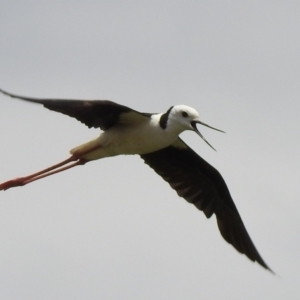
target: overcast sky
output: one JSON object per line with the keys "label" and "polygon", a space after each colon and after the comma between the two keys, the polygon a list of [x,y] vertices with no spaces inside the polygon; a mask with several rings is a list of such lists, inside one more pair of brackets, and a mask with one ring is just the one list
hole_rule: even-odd
{"label": "overcast sky", "polygon": [[[224,134],[204,128],[199,128],[217,152],[208,147],[195,133],[190,132],[180,135],[188,144],[223,175],[251,237],[266,262],[280,276],[275,276],[241,255],[220,236],[214,216],[208,221],[204,214],[181,198],[137,156],[123,156],[97,161],[27,185],[0,193],[0,299],[141,299],[145,300],[240,299],[296,299],[300,294],[299,276],[300,272],[300,209],[299,168],[300,128],[299,124],[300,106],[300,5],[299,1],[33,1],[15,1],[1,0],[0,5],[0,88],[25,96],[89,99],[108,99],[144,112],[164,112],[173,104],[185,104],[195,108],[204,122],[224,130]],[[32,104],[26,103],[0,95],[0,182],[37,171],[67,158],[70,149],[97,136],[99,130],[90,130],[76,120]]]}

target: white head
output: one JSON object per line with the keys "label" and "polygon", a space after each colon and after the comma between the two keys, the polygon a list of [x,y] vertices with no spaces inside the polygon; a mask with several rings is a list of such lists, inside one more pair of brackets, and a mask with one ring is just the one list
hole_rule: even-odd
{"label": "white head", "polygon": [[179,131],[178,132],[178,134],[186,130],[191,130],[196,132],[208,145],[214,149],[206,140],[202,134],[199,131],[196,126],[196,124],[200,124],[202,125],[221,132],[224,132],[220,130],[212,127],[200,121],[198,112],[194,109],[188,106],[184,105],[176,105],[168,110],[167,115],[167,121],[166,126],[171,130]]}

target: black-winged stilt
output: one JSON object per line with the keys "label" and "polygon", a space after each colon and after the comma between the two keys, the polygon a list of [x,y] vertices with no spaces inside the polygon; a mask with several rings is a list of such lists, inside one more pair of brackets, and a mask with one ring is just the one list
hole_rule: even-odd
{"label": "black-winged stilt", "polygon": [[103,130],[98,138],[75,148],[71,150],[71,157],[59,163],[41,171],[28,176],[14,179],[0,184],[0,190],[6,190],[13,187],[22,186],[31,182],[45,177],[97,159],[124,154],[137,154],[176,191],[179,196],[194,204],[197,208],[203,211],[208,219],[215,213],[220,232],[224,239],[238,251],[272,272],[259,254],[246,229],[234,203],[224,180],[218,171],[210,165],[179,138],[179,134],[186,130],[195,131],[207,144],[211,146],[197,129],[196,124],[200,124],[216,130],[221,131],[204,123],[199,120],[199,115],[195,109],[184,105],[177,105],[170,108],[164,113],[155,114],[141,113],[130,108],[107,100],[96,100],[92,101],[80,100],[50,99],[43,99],[20,96],[0,90],[0,92],[8,96],[43,105],[48,109],[68,115],[77,119],[89,127],[99,128]]}

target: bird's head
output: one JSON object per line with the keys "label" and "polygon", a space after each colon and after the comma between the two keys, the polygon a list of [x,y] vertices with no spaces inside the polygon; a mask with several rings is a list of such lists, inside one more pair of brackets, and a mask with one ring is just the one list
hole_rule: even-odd
{"label": "bird's head", "polygon": [[209,146],[215,150],[208,142],[200,132],[197,127],[197,123],[202,125],[221,132],[225,132],[224,131],[217,129],[206,124],[201,121],[200,121],[198,112],[194,109],[188,106],[182,105],[176,105],[170,109],[169,115],[170,127],[176,128],[181,132],[185,131],[186,130],[191,130],[197,133]]}

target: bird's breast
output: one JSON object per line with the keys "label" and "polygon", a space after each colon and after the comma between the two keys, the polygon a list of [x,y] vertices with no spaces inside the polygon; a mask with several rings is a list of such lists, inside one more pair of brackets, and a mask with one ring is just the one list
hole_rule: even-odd
{"label": "bird's breast", "polygon": [[129,127],[115,128],[107,131],[102,134],[103,138],[106,142],[106,147],[108,151],[112,151],[113,155],[128,154],[144,154],[153,152],[166,147],[172,144],[176,140],[177,136],[176,134],[171,134],[167,132],[163,129],[159,127],[145,126],[141,126],[137,127]]}
{"label": "bird's breast", "polygon": [[[157,151],[174,143],[178,136],[177,134],[167,131],[157,126],[141,125],[143,126],[122,126],[114,127],[100,134],[100,136],[94,140],[79,146],[71,150],[71,154],[80,156],[87,160],[96,160],[101,158],[125,154],[126,155],[137,154],[141,155]],[[80,153],[84,153],[82,157]]]}

